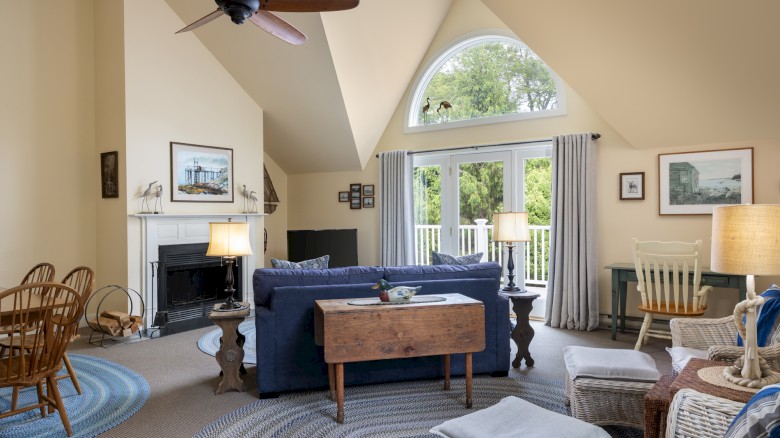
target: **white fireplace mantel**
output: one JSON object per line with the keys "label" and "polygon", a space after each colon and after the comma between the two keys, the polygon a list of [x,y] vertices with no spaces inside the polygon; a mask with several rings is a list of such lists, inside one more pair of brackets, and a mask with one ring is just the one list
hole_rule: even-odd
{"label": "white fireplace mantel", "polygon": [[234,222],[245,222],[249,224],[249,235],[254,255],[244,256],[241,278],[242,290],[238,291],[237,299],[241,301],[252,302],[253,289],[251,280],[254,269],[257,250],[255,243],[255,219],[266,215],[257,213],[211,214],[200,214],[133,214],[129,216],[139,218],[141,222],[141,268],[145,313],[151,317],[158,308],[157,297],[157,279],[153,272],[153,263],[159,260],[159,246],[194,243],[209,243],[209,222],[220,221],[226,221],[230,218]]}

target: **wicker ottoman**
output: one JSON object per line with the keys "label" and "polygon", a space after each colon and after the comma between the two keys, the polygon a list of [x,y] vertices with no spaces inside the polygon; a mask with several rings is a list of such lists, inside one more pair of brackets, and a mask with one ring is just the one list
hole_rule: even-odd
{"label": "wicker ottoman", "polygon": [[571,346],[564,348],[564,358],[567,370],[566,381],[566,398],[570,405],[573,417],[594,424],[614,424],[642,428],[644,421],[644,396],[661,376],[657,370],[653,359],[647,354],[632,350],[604,349]]}

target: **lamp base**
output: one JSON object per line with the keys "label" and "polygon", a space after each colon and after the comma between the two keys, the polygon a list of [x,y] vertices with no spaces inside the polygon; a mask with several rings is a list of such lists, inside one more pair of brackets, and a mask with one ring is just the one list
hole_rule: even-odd
{"label": "lamp base", "polygon": [[526,290],[524,289],[522,289],[512,284],[513,285],[508,285],[501,289],[501,291],[508,292],[526,292]]}
{"label": "lamp base", "polygon": [[742,377],[742,369],[745,365],[745,356],[743,355],[734,362],[734,365],[726,367],[723,371],[723,378],[733,384],[746,387],[759,389],[771,384],[780,383],[780,373],[773,371],[764,358],[759,355],[759,361],[761,373],[761,377],[753,379]]}

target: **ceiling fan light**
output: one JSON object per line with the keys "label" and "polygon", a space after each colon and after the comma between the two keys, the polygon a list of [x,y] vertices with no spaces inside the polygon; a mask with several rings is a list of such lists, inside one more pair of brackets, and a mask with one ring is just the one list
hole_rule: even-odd
{"label": "ceiling fan light", "polygon": [[258,10],[260,6],[260,0],[215,0],[220,9],[227,15],[228,15],[235,24],[241,24]]}

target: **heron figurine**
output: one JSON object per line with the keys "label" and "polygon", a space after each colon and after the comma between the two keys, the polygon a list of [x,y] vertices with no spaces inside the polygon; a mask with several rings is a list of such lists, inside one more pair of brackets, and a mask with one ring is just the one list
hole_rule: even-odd
{"label": "heron figurine", "polygon": [[[158,182],[154,181],[149,184],[147,188],[142,194],[141,213],[151,213],[151,209],[149,203],[149,198],[155,194],[152,190],[153,186]],[[144,209],[144,202],[146,205],[146,209]]]}
{"label": "heron figurine", "polygon": [[426,105],[424,105],[422,109],[423,119],[424,124],[427,124],[427,116],[430,109],[430,99],[428,96],[426,99],[427,102]]}
{"label": "heron figurine", "polygon": [[248,213],[249,211],[248,206],[248,202],[250,194],[248,190],[247,189],[246,185],[242,185],[241,194],[244,199],[244,207],[243,211],[244,213]]}
{"label": "heron figurine", "polygon": [[257,206],[258,199],[255,195],[256,191],[251,191],[249,194],[249,198],[252,202],[252,208],[251,212],[254,213],[258,213]]}
{"label": "heron figurine", "polygon": [[163,188],[162,184],[157,186],[157,190],[155,193],[155,206],[154,213],[158,215],[157,207],[159,201],[159,214],[163,214],[162,205],[162,200]]}

